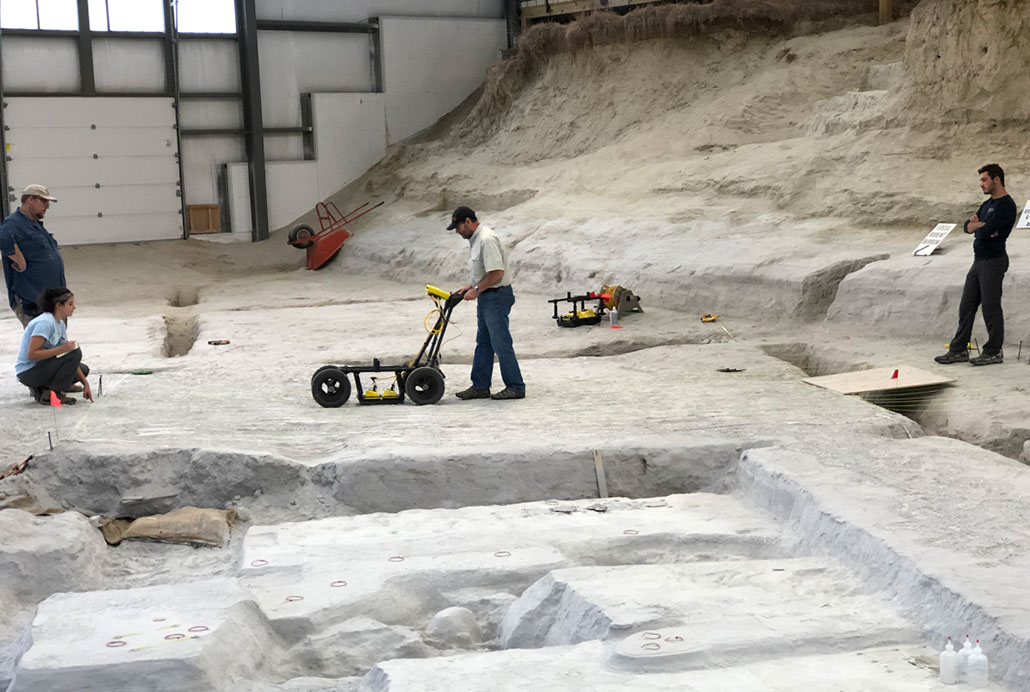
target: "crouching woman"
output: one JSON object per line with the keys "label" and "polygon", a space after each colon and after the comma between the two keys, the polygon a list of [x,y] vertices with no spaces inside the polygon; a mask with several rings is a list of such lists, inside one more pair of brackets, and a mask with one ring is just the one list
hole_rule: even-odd
{"label": "crouching woman", "polygon": [[29,322],[25,328],[15,369],[18,380],[32,390],[34,396],[40,404],[50,405],[50,392],[55,393],[62,405],[74,404],[75,400],[65,395],[72,390],[76,380],[82,383],[83,398],[93,401],[90,385],[87,380],[90,368],[81,362],[82,354],[75,341],[67,341],[67,319],[75,310],[74,295],[66,288],[51,288],[43,291],[37,303],[43,312]]}

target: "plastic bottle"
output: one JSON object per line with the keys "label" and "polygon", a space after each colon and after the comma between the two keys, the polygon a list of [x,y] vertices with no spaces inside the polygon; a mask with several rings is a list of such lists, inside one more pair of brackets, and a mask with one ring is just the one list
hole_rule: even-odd
{"label": "plastic bottle", "polygon": [[610,326],[615,327],[619,326],[619,314],[617,308],[613,306],[609,312],[610,320]]}
{"label": "plastic bottle", "polygon": [[973,648],[968,633],[962,648],[958,653],[958,658],[959,662],[958,667],[958,678],[961,683],[966,680],[968,672],[968,660],[973,651]]}
{"label": "plastic bottle", "polygon": [[968,661],[967,676],[967,682],[971,688],[982,688],[987,687],[989,675],[989,663],[987,658],[983,652],[977,639],[976,645],[969,657]]}
{"label": "plastic bottle", "polygon": [[954,684],[958,682],[958,655],[955,651],[950,636],[948,639],[945,649],[940,653],[939,680],[945,684]]}

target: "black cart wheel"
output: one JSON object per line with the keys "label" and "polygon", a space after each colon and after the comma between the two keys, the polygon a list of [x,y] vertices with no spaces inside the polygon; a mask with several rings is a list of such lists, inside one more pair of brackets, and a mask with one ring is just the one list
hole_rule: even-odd
{"label": "black cart wheel", "polygon": [[338,407],[343,405],[349,398],[351,391],[351,386],[346,374],[334,367],[323,367],[316,371],[312,378],[311,387],[313,397],[318,404],[324,407]]}
{"label": "black cart wheel", "polygon": [[310,247],[314,242],[309,239],[315,235],[314,231],[310,226],[302,224],[297,226],[290,231],[289,236],[290,244],[302,249]]}
{"label": "black cart wheel", "polygon": [[440,371],[432,367],[424,366],[411,371],[406,377],[404,386],[406,395],[415,403],[419,405],[434,404],[440,400],[444,393],[444,377]]}

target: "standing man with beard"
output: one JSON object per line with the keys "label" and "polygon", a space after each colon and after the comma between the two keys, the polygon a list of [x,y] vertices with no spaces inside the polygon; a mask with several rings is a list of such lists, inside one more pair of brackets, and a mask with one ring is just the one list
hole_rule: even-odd
{"label": "standing man with beard", "polygon": [[64,264],[59,252],[57,240],[43,227],[43,219],[51,203],[58,202],[43,185],[30,184],[22,191],[20,207],[0,223],[0,256],[10,305],[23,327],[42,312],[36,302],[43,290],[49,288],[64,288],[66,284]]}
{"label": "standing man with beard", "polygon": [[[471,375],[471,387],[456,393],[457,398],[464,400],[483,398],[498,400],[521,399],[525,397],[525,386],[516,357],[509,328],[509,314],[514,303],[514,297],[505,249],[492,229],[478,221],[475,212],[467,206],[459,206],[454,210],[448,230],[453,230],[470,244],[469,272],[471,283],[455,292],[463,295],[465,301],[477,301],[478,326]],[[495,354],[498,361],[505,388],[491,395],[490,389]]]}
{"label": "standing man with beard", "polygon": [[[1003,363],[1004,319],[1001,303],[1003,279],[1010,263],[1006,250],[1006,241],[1018,216],[1016,204],[1006,191],[1004,170],[997,164],[988,164],[979,169],[981,191],[990,197],[965,224],[965,233],[974,235],[974,262],[967,273],[960,304],[958,329],[950,341],[948,353],[935,357],[936,363],[947,364],[969,361],[973,366]],[[978,306],[981,310],[989,337],[978,356],[970,360],[968,346]]]}

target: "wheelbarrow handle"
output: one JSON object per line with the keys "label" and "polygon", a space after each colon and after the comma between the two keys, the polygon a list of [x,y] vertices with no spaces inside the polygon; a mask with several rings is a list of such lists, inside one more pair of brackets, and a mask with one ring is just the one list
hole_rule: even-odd
{"label": "wheelbarrow handle", "polygon": [[343,223],[348,224],[352,222],[386,203],[384,201],[380,201],[380,202],[371,207],[368,208],[355,215],[351,216],[353,214],[369,204],[369,201],[354,210],[344,217]]}

